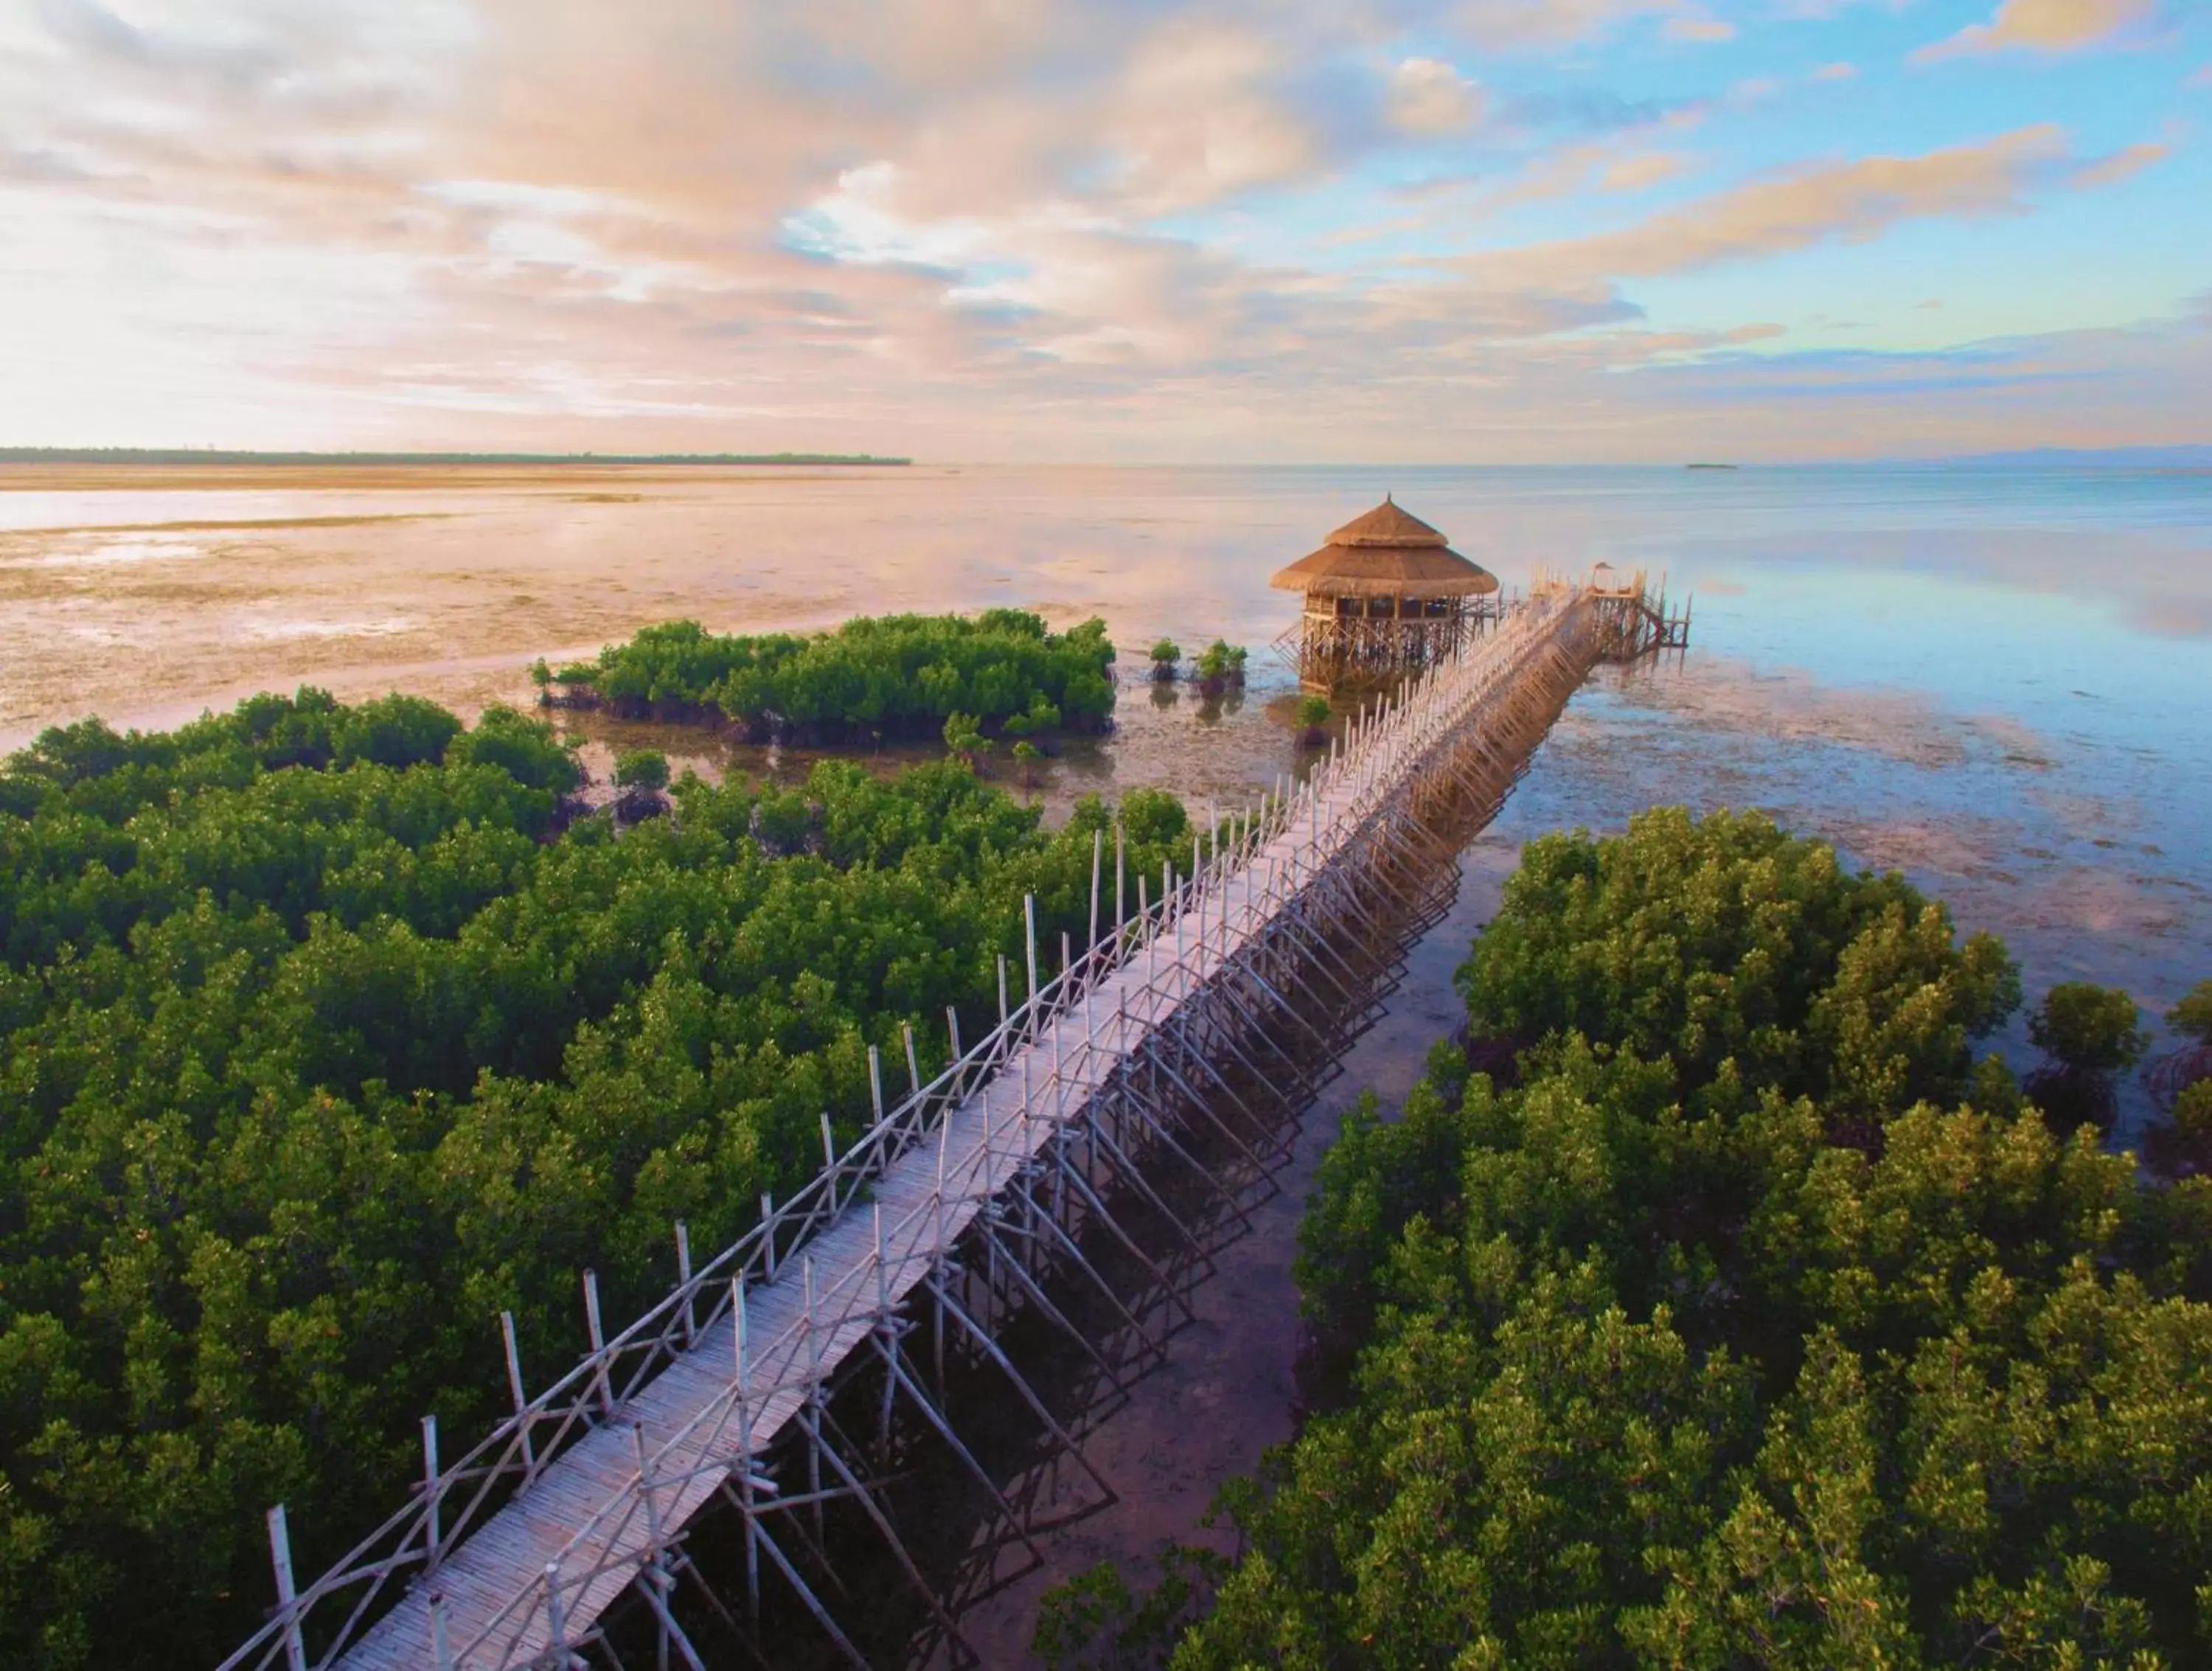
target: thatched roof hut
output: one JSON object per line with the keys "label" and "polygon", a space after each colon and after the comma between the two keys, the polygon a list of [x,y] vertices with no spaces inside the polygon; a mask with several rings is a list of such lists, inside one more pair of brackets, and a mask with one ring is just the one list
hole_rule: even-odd
{"label": "thatched roof hut", "polygon": [[1399,507],[1387,495],[1384,502],[1330,533],[1323,547],[1274,574],[1273,587],[1331,598],[1446,599],[1486,595],[1498,591],[1498,578],[1449,548],[1444,534]]}

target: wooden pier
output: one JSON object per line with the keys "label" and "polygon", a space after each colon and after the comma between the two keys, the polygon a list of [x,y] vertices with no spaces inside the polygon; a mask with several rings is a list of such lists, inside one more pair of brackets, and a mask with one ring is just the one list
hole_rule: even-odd
{"label": "wooden pier", "polygon": [[[849,1664],[869,1664],[820,1582],[825,1504],[872,1523],[956,1658],[973,1659],[872,1482],[896,1427],[939,1445],[1025,1543],[1029,1522],[945,1404],[947,1351],[1003,1378],[1006,1400],[1057,1439],[1093,1488],[1111,1491],[998,1339],[1010,1316],[1037,1318],[1115,1370],[1054,1297],[1070,1280],[1090,1284],[1144,1349],[1163,1352],[1168,1326],[1115,1291],[1088,1250],[1114,1244],[1167,1313],[1188,1303],[1124,1222],[1140,1212],[1168,1223],[1202,1260],[1202,1240],[1167,1201],[1166,1172],[1212,1188],[1233,1214],[1239,1185],[1212,1173],[1265,1176],[1282,1157],[1275,1133],[1311,1100],[1317,1071],[1370,1017],[1408,940],[1443,913],[1461,846],[1500,805],[1564,704],[1598,662],[1658,633],[1638,576],[1633,591],[1550,582],[1500,626],[1358,717],[1324,765],[1198,838],[1187,872],[1133,878],[1103,835],[1094,846],[1089,943],[1039,951],[1031,915],[1023,1000],[969,1049],[933,1082],[919,1085],[908,1036],[906,1096],[888,1104],[876,1069],[877,1123],[842,1155],[826,1149],[823,1171],[737,1243],[696,1267],[678,1226],[677,1286],[646,1315],[607,1337],[589,1273],[582,1293],[593,1349],[555,1383],[531,1395],[505,1327],[513,1414],[461,1456],[442,1460],[434,1421],[424,1421],[423,1474],[407,1504],[320,1578],[295,1584],[283,1509],[269,1515],[276,1601],[268,1623],[221,1668],[489,1671],[610,1662],[605,1621],[618,1600],[647,1610],[663,1664],[703,1665],[672,1600],[688,1580],[742,1633],[774,1584]],[[743,1559],[711,1583],[686,1556],[687,1534],[710,1507],[738,1517]],[[854,1438],[830,1407],[862,1383],[881,1417],[874,1442]]]}

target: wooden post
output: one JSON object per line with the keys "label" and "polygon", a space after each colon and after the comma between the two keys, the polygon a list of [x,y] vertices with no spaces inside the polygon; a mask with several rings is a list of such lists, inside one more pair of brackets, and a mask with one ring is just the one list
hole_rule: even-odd
{"label": "wooden post", "polygon": [[872,1203],[876,1285],[876,1313],[878,1324],[888,1316],[890,1309],[886,1253],[881,1202]]}
{"label": "wooden post", "polygon": [[760,1214],[763,1232],[766,1278],[771,1282],[775,1279],[776,1265],[772,1192],[764,1189],[760,1195]]}
{"label": "wooden post", "polygon": [[534,1480],[536,1470],[527,1403],[525,1394],[513,1312],[502,1309],[501,1319],[503,1347],[510,1389],[520,1430],[520,1444],[525,1465],[525,1488]]}
{"label": "wooden post", "polygon": [[687,1224],[679,1218],[675,1224],[679,1285],[684,1292],[684,1336],[687,1348],[696,1342],[696,1317],[691,1291],[692,1268]]}
{"label": "wooden post", "polygon": [[285,1510],[281,1503],[267,1510],[267,1528],[277,1597],[277,1613],[283,1625],[289,1671],[307,1671],[307,1659],[303,1636],[295,1611],[296,1598]]}
{"label": "wooden post", "polygon": [[559,1565],[557,1560],[547,1563],[544,1570],[548,1627],[548,1651],[562,1656],[555,1663],[566,1664],[566,1636],[564,1610],[559,1590]]}
{"label": "wooden post", "polygon": [[875,1121],[880,1124],[884,1115],[884,1102],[881,1084],[879,1054],[877,1047],[872,1044],[868,1049],[868,1055],[872,1104]]}
{"label": "wooden post", "polygon": [[921,1087],[918,1067],[918,1060],[912,1025],[902,1022],[902,1028],[906,1059],[909,1072],[910,1096],[919,1096]]}
{"label": "wooden post", "polygon": [[657,1506],[649,1480],[647,1446],[642,1421],[632,1420],[631,1426],[638,1489],[647,1516],[649,1548],[658,1553],[660,1545],[660,1532]]}
{"label": "wooden post", "polygon": [[[1024,914],[1027,986],[1025,1006],[1034,1005],[1038,991],[1035,896],[1029,893],[1024,897]],[[1027,1027],[1034,1029],[1036,1019],[1033,1010],[1028,1018]]]}
{"label": "wooden post", "polygon": [[1124,829],[1117,811],[1115,826],[1115,924],[1118,931],[1126,919],[1125,902],[1125,842]]}
{"label": "wooden post", "polygon": [[744,1559],[749,1602],[755,1616],[758,1612],[758,1552],[753,1504],[754,1483],[751,1392],[748,1346],[747,1293],[741,1274],[731,1278],[731,1294],[734,1331],[736,1401],[739,1431],[738,1497],[744,1528]]}
{"label": "wooden post", "polygon": [[582,1278],[588,1334],[594,1364],[594,1381],[603,1416],[611,1415],[612,1407],[611,1383],[605,1358],[605,1346],[595,1270],[586,1268]]}
{"label": "wooden post", "polygon": [[1000,1024],[1002,1030],[1007,1025],[1009,1018],[1006,960],[1005,954],[1000,954],[997,962],[997,985],[999,1006]]}
{"label": "wooden post", "polygon": [[422,1443],[425,1472],[425,1574],[436,1572],[441,1560],[441,1502],[436,1416],[433,1413],[422,1417]]}
{"label": "wooden post", "polygon": [[1097,943],[1103,856],[1103,830],[1095,829],[1091,861],[1087,948]]}

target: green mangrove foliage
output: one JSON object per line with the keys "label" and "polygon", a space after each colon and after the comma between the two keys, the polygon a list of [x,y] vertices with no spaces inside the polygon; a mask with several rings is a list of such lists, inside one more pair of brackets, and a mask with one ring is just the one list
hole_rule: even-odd
{"label": "green mangrove foliage", "polygon": [[1233,647],[1218,638],[1196,658],[1192,674],[1207,697],[1219,696],[1230,687],[1243,687],[1248,652],[1243,647]]}
{"label": "green mangrove foliage", "polygon": [[[674,1220],[703,1251],[743,1233],[763,1190],[789,1193],[818,1163],[822,1112],[849,1139],[869,1117],[868,1046],[881,1046],[893,1090],[903,1081],[901,1023],[914,1024],[925,1075],[945,1061],[946,1005],[974,1040],[996,1021],[996,958],[1020,960],[1022,896],[1036,892],[1047,947],[1085,928],[1092,835],[1111,815],[1093,799],[1059,832],[951,762],[880,781],[848,762],[820,764],[801,788],[675,783],[673,814],[617,835],[602,818],[560,826],[579,769],[542,723],[495,708],[470,730],[433,705],[399,696],[349,708],[309,690],[158,735],[119,734],[94,720],[46,733],[0,775],[0,1664],[50,1668],[210,1664],[256,1625],[271,1596],[262,1511],[286,1501],[300,1569],[313,1573],[399,1504],[419,1461],[417,1419],[435,1412],[454,1450],[499,1415],[506,1399],[496,1314],[514,1310],[532,1383],[562,1373],[583,1344],[578,1273],[598,1270],[611,1319],[640,1309],[672,1279]],[[1121,805],[1133,867],[1186,856],[1188,830],[1172,799],[1138,792]]]}
{"label": "green mangrove foliage", "polygon": [[[1206,1616],[1173,1652],[1178,1671],[1236,1667],[2183,1667],[2212,1655],[2212,1183],[2146,1187],[2130,1158],[2039,1114],[2002,1064],[1969,1048],[2018,1001],[2013,966],[1986,936],[1959,940],[1945,912],[1893,877],[1847,875],[1825,846],[1789,838],[1761,818],[1653,811],[1616,840],[1554,836],[1533,843],[1462,975],[1473,1045],[1440,1047],[1395,1124],[1362,1109],[1324,1160],[1297,1270],[1338,1400],[1227,1501],[1246,1545]],[[2133,1046],[2114,1005],[2069,999],[2045,1013],[2082,1020],[2068,1042],[2115,1061]],[[1092,1615],[1114,1598],[1091,1580]]]}
{"label": "green mangrove foliage", "polygon": [[548,671],[571,704],[601,705],[624,717],[696,718],[716,714],[762,736],[793,728],[815,738],[935,736],[955,714],[995,726],[1100,728],[1113,711],[1115,650],[1098,619],[1054,635],[1034,613],[1000,608],[975,617],[905,615],[857,619],[820,635],[716,635],[686,620],[643,629],[627,643],[605,648],[596,660]]}

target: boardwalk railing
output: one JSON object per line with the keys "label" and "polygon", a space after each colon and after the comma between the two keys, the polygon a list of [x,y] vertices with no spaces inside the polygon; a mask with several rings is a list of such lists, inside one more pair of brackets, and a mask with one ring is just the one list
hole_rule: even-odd
{"label": "boardwalk railing", "polygon": [[[514,1412],[460,1457],[442,1461],[434,1419],[424,1420],[424,1471],[408,1503],[318,1579],[295,1588],[283,1508],[269,1515],[277,1606],[222,1668],[406,1665],[451,1671],[571,1663],[601,1612],[634,1583],[696,1664],[667,1608],[668,1553],[690,1519],[717,1496],[745,1510],[747,1569],[763,1553],[799,1590],[851,1660],[865,1663],[750,1514],[767,1498],[786,1510],[799,1502],[758,1461],[786,1425],[816,1421],[826,1386],[847,1358],[873,1351],[884,1368],[886,1406],[898,1389],[979,1478],[983,1472],[908,1372],[890,1318],[911,1297],[924,1297],[1005,1364],[946,1273],[953,1246],[969,1232],[992,1237],[995,1197],[1051,1166],[1055,1199],[1115,1229],[1088,1170],[1067,1164],[1069,1133],[1120,1153],[1101,1110],[1117,1107],[1175,1145],[1145,1086],[1167,1087],[1189,1120],[1237,1093],[1207,1058],[1213,1048],[1242,1054],[1243,1023],[1273,1002],[1302,963],[1328,975],[1334,929],[1410,861],[1423,805],[1443,793],[1500,799],[1551,717],[1603,649],[1599,600],[1560,588],[1524,605],[1498,631],[1356,720],[1310,778],[1195,836],[1189,872],[1137,879],[1134,910],[1116,836],[1112,920],[1100,932],[1105,843],[1094,842],[1090,943],[1041,980],[1032,901],[1023,1001],[1009,1008],[1002,962],[1000,1024],[964,1049],[948,1012],[951,1065],[924,1085],[911,1031],[902,1040],[908,1094],[886,1108],[878,1052],[869,1053],[877,1120],[840,1153],[824,1115],[823,1171],[696,1269],[679,1224],[677,1286],[617,1334],[603,1335],[595,1279],[582,1279],[591,1349],[552,1385],[526,1395],[511,1316],[501,1319]],[[831,1447],[816,1446],[840,1480],[811,1492],[867,1496]],[[1208,1049],[1167,1050],[1166,1041],[1202,1021]],[[1049,1216],[1029,1228],[1041,1247],[1073,1240]],[[1004,1278],[1049,1312],[1046,1293],[1018,1267]],[[1054,1419],[1015,1376],[1016,1388],[1047,1425]]]}

